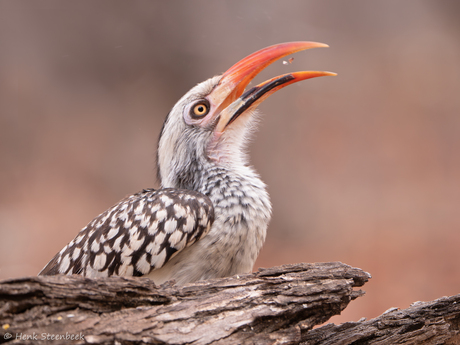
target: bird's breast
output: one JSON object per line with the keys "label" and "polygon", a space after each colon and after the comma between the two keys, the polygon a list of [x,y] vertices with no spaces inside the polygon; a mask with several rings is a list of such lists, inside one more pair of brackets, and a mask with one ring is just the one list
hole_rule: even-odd
{"label": "bird's breast", "polygon": [[181,284],[204,279],[216,278],[251,272],[256,259],[265,240],[268,225],[271,215],[271,204],[264,184],[255,173],[245,177],[220,174],[214,179],[210,178],[201,192],[210,198],[214,207],[215,220],[208,234],[193,245],[182,251],[162,268],[151,272],[149,276],[158,284],[170,279],[174,279]]}

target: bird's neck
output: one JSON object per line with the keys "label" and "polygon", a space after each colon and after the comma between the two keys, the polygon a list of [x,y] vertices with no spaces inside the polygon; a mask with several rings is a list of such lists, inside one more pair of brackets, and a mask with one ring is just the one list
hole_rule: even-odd
{"label": "bird's neck", "polygon": [[199,162],[195,159],[188,168],[174,175],[175,179],[163,184],[163,187],[165,187],[194,190],[202,193],[208,196],[216,206],[223,197],[235,196],[239,198],[244,196],[248,193],[258,195],[263,198],[262,202],[269,204],[269,198],[266,190],[266,186],[252,167],[245,165],[234,164],[229,166],[216,163],[208,160]]}

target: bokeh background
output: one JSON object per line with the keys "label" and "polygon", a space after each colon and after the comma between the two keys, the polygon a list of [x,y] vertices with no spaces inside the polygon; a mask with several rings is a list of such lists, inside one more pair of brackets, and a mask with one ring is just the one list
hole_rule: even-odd
{"label": "bokeh background", "polygon": [[0,0],[0,279],[34,275],[94,217],[125,196],[147,187],[157,187],[155,171],[156,143],[162,123],[171,106],[193,85],[222,72],[243,57],[265,46],[287,41],[309,40],[327,43],[330,47],[295,54],[292,64],[275,63],[257,78],[257,82],[294,70],[327,70],[339,73],[337,77],[320,78],[296,84],[276,93],[260,107],[263,114],[260,129],[250,146],[252,162],[268,185],[274,207],[267,242],[254,268],[301,262],[341,261],[372,273],[373,278],[364,288],[368,294],[352,303],[334,322],[374,317],[391,307],[407,307],[411,302],[460,293],[460,1],[387,0],[383,1],[228,0],[164,1],[43,1]]}

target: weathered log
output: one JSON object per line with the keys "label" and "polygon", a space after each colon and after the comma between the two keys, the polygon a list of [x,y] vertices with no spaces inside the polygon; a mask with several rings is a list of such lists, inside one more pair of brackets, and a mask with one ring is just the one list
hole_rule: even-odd
{"label": "weathered log", "polygon": [[[221,279],[203,281],[183,286],[168,284],[157,287],[148,279],[114,277],[94,280],[73,276],[32,277],[5,281],[0,284],[0,323],[3,327],[1,341],[18,339],[23,343],[34,343],[46,335],[65,336],[83,336],[74,343],[132,343],[209,344],[276,343],[283,344],[298,343],[302,332],[326,321],[332,316],[340,313],[351,301],[364,293],[352,289],[363,284],[371,277],[361,270],[339,263],[287,265],[268,269],[260,269],[257,273]],[[11,339],[4,339],[5,332],[12,335]]]}
{"label": "weathered log", "polygon": [[329,324],[306,333],[302,345],[334,345],[339,344],[343,345],[354,344],[418,344],[432,345],[439,344],[460,344],[460,295],[440,298],[431,302],[415,302],[409,308],[402,310],[391,308],[379,317],[369,320],[362,320],[358,322],[349,322],[339,325]]}
{"label": "weathered log", "polygon": [[0,341],[33,345],[38,342],[54,344],[68,343],[77,344],[89,343],[104,344],[308,344],[459,344],[460,295],[443,298],[427,303],[418,302],[405,310],[392,310],[374,319],[337,325],[331,324],[313,329],[344,309],[350,301],[362,295],[362,291],[353,289],[363,285],[371,277],[364,271],[339,263],[288,265],[266,269],[260,269],[257,273],[199,282],[180,287],[171,282],[157,287],[149,279],[115,277],[100,279],[88,279],[76,276],[31,277],[4,281],[0,283]]}

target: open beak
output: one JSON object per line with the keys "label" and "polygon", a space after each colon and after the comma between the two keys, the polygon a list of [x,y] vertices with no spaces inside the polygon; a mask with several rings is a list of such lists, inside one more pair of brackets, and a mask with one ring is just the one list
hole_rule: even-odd
{"label": "open beak", "polygon": [[289,42],[275,45],[262,49],[252,54],[241,60],[225,72],[217,85],[208,97],[211,103],[216,106],[215,113],[220,115],[215,130],[215,134],[222,133],[228,125],[238,118],[242,113],[251,108],[254,108],[269,96],[278,90],[286,86],[299,81],[316,77],[325,76],[335,76],[336,74],[331,72],[317,71],[308,71],[289,73],[273,78],[258,85],[244,92],[246,87],[257,74],[272,63],[290,54],[311,48],[328,47],[326,44],[311,42]]}

